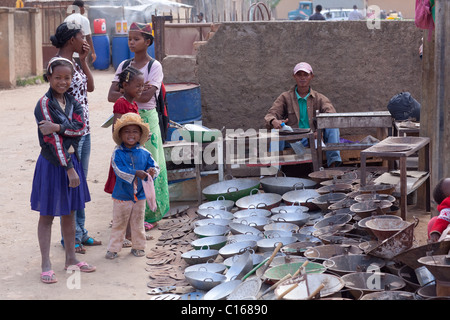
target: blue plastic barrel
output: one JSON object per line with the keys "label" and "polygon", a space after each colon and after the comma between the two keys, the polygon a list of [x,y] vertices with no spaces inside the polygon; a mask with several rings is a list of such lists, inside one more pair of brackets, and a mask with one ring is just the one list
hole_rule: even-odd
{"label": "blue plastic barrel", "polygon": [[200,87],[198,84],[190,83],[171,83],[169,84],[165,83],[166,93],[166,98],[168,105],[168,110],[170,119],[176,122],[187,122],[201,119],[202,113],[201,98]]}
{"label": "blue plastic barrel", "polygon": [[93,63],[93,66],[95,69],[102,70],[108,69],[110,65],[110,43],[109,38],[107,34],[93,34],[92,37],[93,43],[97,58]]}
{"label": "blue plastic barrel", "polygon": [[125,60],[130,58],[130,53],[128,45],[128,35],[115,35],[113,36],[112,45],[112,63],[115,70],[116,70],[120,63]]}

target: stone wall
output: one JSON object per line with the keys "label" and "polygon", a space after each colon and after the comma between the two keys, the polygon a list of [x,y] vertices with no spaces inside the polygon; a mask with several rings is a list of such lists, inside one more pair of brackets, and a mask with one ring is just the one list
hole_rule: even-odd
{"label": "stone wall", "polygon": [[263,117],[279,94],[294,85],[292,70],[295,64],[301,61],[307,61],[312,65],[315,75],[312,87],[330,98],[338,112],[354,112],[386,110],[387,103],[392,96],[403,91],[409,91],[420,103],[421,99],[421,61],[418,54],[423,32],[416,28],[413,21],[382,21],[379,29],[369,29],[364,21],[315,22],[293,21],[271,22],[224,23],[210,40],[199,49],[197,56],[197,77],[201,87],[203,124],[211,128],[264,128]]}

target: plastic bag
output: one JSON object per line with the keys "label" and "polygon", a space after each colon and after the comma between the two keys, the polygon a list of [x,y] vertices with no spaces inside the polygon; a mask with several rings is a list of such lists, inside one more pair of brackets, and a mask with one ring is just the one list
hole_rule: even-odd
{"label": "plastic bag", "polygon": [[150,174],[147,173],[148,177],[147,180],[142,180],[143,189],[144,191],[149,209],[154,212],[157,208],[156,197],[153,179]]}

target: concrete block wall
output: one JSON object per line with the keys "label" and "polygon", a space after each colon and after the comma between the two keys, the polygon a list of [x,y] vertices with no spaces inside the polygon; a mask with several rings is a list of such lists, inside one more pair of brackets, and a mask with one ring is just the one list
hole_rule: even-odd
{"label": "concrete block wall", "polygon": [[197,56],[197,75],[201,88],[203,124],[211,128],[264,128],[263,117],[279,94],[294,85],[292,70],[295,64],[301,61],[307,61],[312,65],[315,75],[312,87],[330,98],[338,112],[353,112],[387,110],[386,106],[392,96],[403,91],[409,91],[420,103],[421,99],[421,61],[418,54],[423,32],[416,28],[413,21],[382,21],[378,29],[369,29],[365,21],[314,22],[308,21],[259,22],[224,23],[210,40],[199,48]]}

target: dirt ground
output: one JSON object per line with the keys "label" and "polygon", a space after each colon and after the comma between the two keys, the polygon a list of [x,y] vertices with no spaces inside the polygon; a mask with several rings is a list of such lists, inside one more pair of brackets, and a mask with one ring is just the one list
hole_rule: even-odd
{"label": "dirt ground", "polygon": [[[59,282],[48,286],[40,282],[40,255],[37,237],[37,229],[38,213],[30,210],[29,200],[34,169],[39,152],[39,148],[33,111],[38,100],[48,89],[48,84],[41,84],[10,90],[0,90],[0,96],[3,118],[0,128],[3,139],[0,145],[1,160],[0,169],[0,210],[2,218],[0,224],[0,247],[3,265],[0,269],[0,298],[10,300],[56,299],[61,300],[94,299],[114,300],[118,299],[133,300],[149,299],[147,284],[149,280],[146,265],[146,258],[137,258],[130,254],[128,248],[122,251],[118,259],[112,261],[104,258],[110,231],[109,226],[112,213],[112,202],[110,196],[103,191],[108,172],[110,156],[114,146],[110,129],[100,128],[101,123],[111,114],[112,104],[107,101],[107,94],[113,74],[112,69],[105,71],[94,71],[96,90],[89,94],[92,146],[88,180],[92,201],[86,205],[86,227],[92,237],[103,241],[103,245],[95,247],[87,247],[87,253],[78,257],[96,266],[98,271],[88,274],[82,274],[78,287],[73,288],[73,276],[64,270],[64,252],[60,244],[59,219],[55,219],[53,226],[51,256],[54,270]],[[414,215],[420,218],[420,222],[415,231],[417,241],[424,244],[426,225],[430,215],[420,210],[409,210],[408,221]],[[157,239],[160,233],[159,229],[148,232]],[[147,248],[154,246],[155,240],[150,240]]]}

